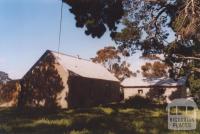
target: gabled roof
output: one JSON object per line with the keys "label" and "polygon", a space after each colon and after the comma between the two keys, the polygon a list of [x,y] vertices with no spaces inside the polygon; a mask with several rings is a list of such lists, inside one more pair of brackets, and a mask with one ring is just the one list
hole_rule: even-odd
{"label": "gabled roof", "polygon": [[173,86],[171,87],[176,86],[184,86],[185,82],[186,82],[186,78],[184,77],[181,78],[176,81],[170,78],[162,78],[152,79],[148,79],[144,77],[140,76],[136,76],[138,77],[134,77],[128,78],[123,81],[122,81],[121,85],[124,87],[140,87],[145,86],[143,87],[147,86],[145,87],[152,86],[166,86],[168,87]]}
{"label": "gabled roof", "polygon": [[87,60],[72,56],[60,53],[59,53],[52,51],[48,51],[50,52],[54,55],[56,59],[59,63],[65,70],[65,71],[69,71],[68,70],[74,73],[83,77],[97,79],[112,81],[118,81],[116,82],[120,81],[104,67],[100,64],[95,63],[89,60]]}

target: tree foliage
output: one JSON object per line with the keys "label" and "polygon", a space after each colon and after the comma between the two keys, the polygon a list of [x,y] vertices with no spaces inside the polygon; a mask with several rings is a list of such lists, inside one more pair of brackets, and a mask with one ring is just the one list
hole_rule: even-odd
{"label": "tree foliage", "polygon": [[153,63],[148,62],[144,64],[146,65],[141,66],[142,71],[143,71],[142,73],[144,77],[150,78],[154,77],[152,78],[159,77],[163,77],[167,76],[167,66],[165,64],[158,61],[157,61]]}
{"label": "tree foliage", "polygon": [[147,98],[148,98],[153,101],[159,104],[167,103],[166,102],[166,96],[164,94],[166,90],[165,88],[159,87],[152,87],[154,88],[150,88],[149,92],[146,94]]}
{"label": "tree foliage", "polygon": [[19,93],[20,89],[19,81],[10,81],[4,84],[1,84],[0,87],[0,104],[8,103],[12,103],[12,106],[16,106],[17,102],[17,97]]}
{"label": "tree foliage", "polygon": [[[130,22],[126,19],[124,19],[123,24],[126,27],[120,31],[122,32],[113,32],[112,35],[113,40],[115,41],[118,46],[118,50],[125,56],[130,56],[130,54],[134,53],[134,51],[138,49],[139,46],[138,45],[141,34],[141,32],[136,25],[136,24]],[[134,44],[136,45],[133,45]]]}
{"label": "tree foliage", "polygon": [[100,37],[105,33],[107,28],[111,31],[111,32],[116,31],[117,27],[116,26],[120,21],[120,20],[124,13],[123,7],[122,0],[62,0],[66,3],[71,7],[69,11],[75,15],[76,22],[76,26],[79,27],[83,28],[84,27],[86,28],[85,32],[87,35],[91,35],[93,37]]}
{"label": "tree foliage", "polygon": [[199,77],[200,73],[196,74],[191,74],[188,79],[187,84],[190,88],[191,89],[191,93],[193,96],[195,100],[198,104],[199,106],[200,104],[200,75]]}
{"label": "tree foliage", "polygon": [[[191,40],[195,42],[199,39],[199,24],[200,2],[197,0],[74,0],[65,0],[63,1],[71,6],[70,10],[75,16],[76,22],[78,27],[86,27],[86,33],[95,36],[101,37],[106,30],[106,25],[112,33],[112,37],[116,42],[119,46],[120,50],[126,49],[134,51],[133,47],[134,48],[142,49],[144,53],[149,53],[162,52],[166,45],[172,45],[166,40],[172,32],[168,31],[171,29],[177,35],[177,39],[181,39],[181,44],[188,44]],[[120,22],[124,27],[120,32],[116,32],[116,24]],[[105,30],[98,30],[103,29]]]}
{"label": "tree foliage", "polygon": [[122,55],[115,47],[109,46],[110,47],[105,47],[102,49],[98,51],[97,50],[97,54],[95,58],[92,58],[93,62],[100,63],[104,65],[111,73],[115,74],[116,77],[120,80],[122,80],[133,75],[134,73],[128,68],[130,68],[130,64],[128,64],[124,59],[122,62]]}
{"label": "tree foliage", "polygon": [[2,71],[0,71],[0,84],[6,83],[7,82],[11,80],[11,78],[9,78],[8,74]]}
{"label": "tree foliage", "polygon": [[[164,53],[166,58],[165,62],[169,65],[170,76],[176,79],[181,76],[188,76],[189,80],[191,80],[191,76],[195,78],[192,83],[194,83],[200,79],[199,73],[200,73],[200,0],[63,0],[72,7],[70,10],[75,16],[78,27],[86,27],[86,34],[101,37],[106,30],[106,25],[111,32],[111,37],[116,43],[118,47],[119,51],[123,52],[124,55],[129,55],[133,53],[137,49],[141,50],[145,54]],[[120,22],[123,27],[120,31],[116,31],[116,24]],[[175,35],[173,40],[169,42],[169,38],[173,39],[171,38]],[[188,84],[190,88],[194,89],[192,85]],[[196,87],[199,88],[200,91],[200,87]]]}

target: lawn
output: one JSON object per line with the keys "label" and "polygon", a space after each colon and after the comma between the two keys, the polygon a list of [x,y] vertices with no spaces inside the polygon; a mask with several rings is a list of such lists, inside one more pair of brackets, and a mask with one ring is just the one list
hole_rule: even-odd
{"label": "lawn", "polygon": [[155,108],[151,109],[149,108],[139,109],[124,107],[117,105],[112,105],[110,106],[102,106],[90,108],[82,109],[78,109],[64,110],[51,113],[43,110],[32,110],[28,112],[22,111],[20,112],[15,109],[7,108],[0,108],[0,134],[62,134],[188,134],[200,134],[200,112],[198,112],[198,117],[197,130],[193,131],[174,131],[168,130],[167,125],[167,113],[164,108]]}

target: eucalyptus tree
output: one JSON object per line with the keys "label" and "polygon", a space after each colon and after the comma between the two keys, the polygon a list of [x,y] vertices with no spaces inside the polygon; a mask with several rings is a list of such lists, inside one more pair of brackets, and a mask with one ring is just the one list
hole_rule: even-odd
{"label": "eucalyptus tree", "polygon": [[[198,84],[200,79],[200,0],[62,0],[71,7],[69,11],[75,15],[76,25],[78,27],[84,28],[86,34],[95,37],[101,37],[106,31],[110,31],[111,38],[115,41],[120,52],[124,53],[128,56],[138,50],[143,51],[144,56],[149,54],[162,53],[165,55],[165,61],[170,67],[169,71],[171,75],[170,76],[176,79],[181,76],[187,76],[188,80],[187,84],[192,90],[193,94],[200,97],[200,85]],[[117,29],[118,26],[121,30]]]}

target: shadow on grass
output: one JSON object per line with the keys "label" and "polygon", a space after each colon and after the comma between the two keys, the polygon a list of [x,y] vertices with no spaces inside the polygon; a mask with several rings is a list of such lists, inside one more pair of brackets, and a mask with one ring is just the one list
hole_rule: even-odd
{"label": "shadow on grass", "polygon": [[[32,109],[21,111],[14,109],[0,109],[0,133],[23,134],[31,133],[36,134],[72,134],[148,134],[159,134],[172,133],[185,134],[190,133],[181,131],[177,132],[171,131],[167,129],[167,114],[164,108],[157,107],[153,108],[149,108],[137,109],[125,106],[121,104],[109,104],[109,105],[90,108],[75,109],[63,110],[56,111],[40,109],[41,110]],[[200,128],[200,121],[198,120],[197,130],[191,133],[199,134]]]}

